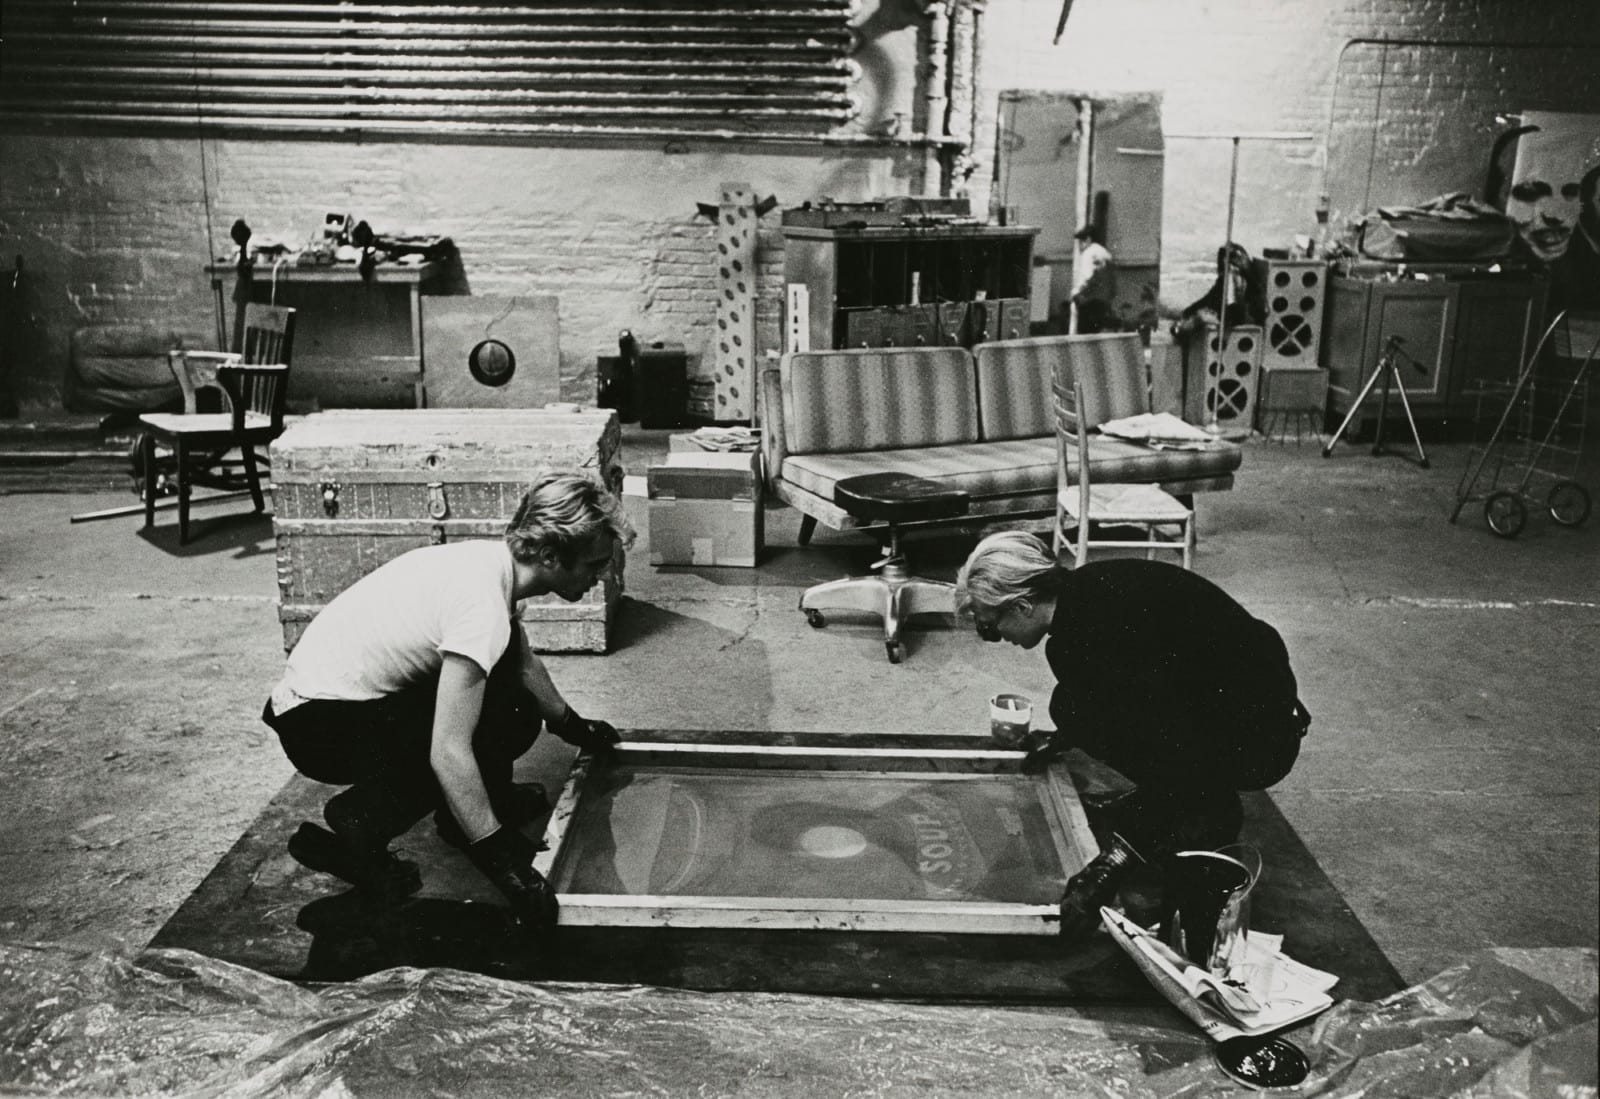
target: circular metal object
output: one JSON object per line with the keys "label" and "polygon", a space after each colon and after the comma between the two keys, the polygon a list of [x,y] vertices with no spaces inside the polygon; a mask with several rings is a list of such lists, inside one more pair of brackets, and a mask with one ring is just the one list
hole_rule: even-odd
{"label": "circular metal object", "polygon": [[1563,480],[1553,485],[1547,498],[1547,504],[1550,515],[1558,523],[1568,526],[1578,526],[1585,522],[1591,514],[1591,499],[1586,489],[1576,482]]}
{"label": "circular metal object", "polygon": [[1523,530],[1527,520],[1527,510],[1521,499],[1513,492],[1501,491],[1490,495],[1484,505],[1485,521],[1493,533],[1503,538],[1514,538]]}
{"label": "circular metal object", "polygon": [[494,387],[504,386],[511,380],[516,368],[515,354],[509,346],[498,340],[487,338],[473,347],[468,356],[468,368],[473,378],[483,385]]}
{"label": "circular metal object", "polygon": [[1299,1085],[1309,1074],[1309,1060],[1300,1048],[1284,1038],[1239,1037],[1219,1043],[1214,1050],[1214,1059],[1223,1072],[1237,1082],[1253,1088],[1278,1088]]}

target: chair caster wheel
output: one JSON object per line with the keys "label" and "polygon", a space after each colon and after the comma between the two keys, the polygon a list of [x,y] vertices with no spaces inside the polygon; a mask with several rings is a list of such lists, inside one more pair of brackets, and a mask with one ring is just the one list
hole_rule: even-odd
{"label": "chair caster wheel", "polygon": [[888,659],[891,664],[901,664],[905,655],[905,648],[902,642],[898,640],[891,640],[885,642]]}
{"label": "chair caster wheel", "polygon": [[823,628],[826,624],[826,620],[824,616],[820,611],[813,608],[805,608],[804,613],[808,623],[812,628],[817,629]]}

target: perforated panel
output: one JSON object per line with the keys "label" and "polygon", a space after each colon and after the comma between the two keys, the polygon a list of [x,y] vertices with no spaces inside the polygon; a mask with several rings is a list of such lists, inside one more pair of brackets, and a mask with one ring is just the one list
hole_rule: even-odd
{"label": "perforated panel", "polygon": [[1266,260],[1257,262],[1264,269],[1260,280],[1265,293],[1265,326],[1262,365],[1316,368],[1321,329],[1323,325],[1327,273],[1325,264],[1319,261],[1290,261]]}
{"label": "perforated panel", "polygon": [[1253,423],[1262,357],[1263,329],[1257,326],[1241,326],[1228,330],[1226,346],[1218,350],[1219,329],[1208,325],[1203,346],[1206,350],[1203,397],[1203,422],[1249,429]]}
{"label": "perforated panel", "polygon": [[717,331],[713,356],[715,387],[715,418],[720,421],[748,422],[752,417],[751,359],[754,344],[755,264],[757,219],[751,185],[743,183],[723,183],[718,221]]}

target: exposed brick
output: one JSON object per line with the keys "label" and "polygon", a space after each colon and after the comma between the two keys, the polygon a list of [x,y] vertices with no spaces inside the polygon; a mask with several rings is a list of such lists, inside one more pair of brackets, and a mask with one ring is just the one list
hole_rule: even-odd
{"label": "exposed brick", "polygon": [[[43,136],[0,133],[0,257],[24,256],[40,353],[15,367],[28,398],[57,393],[70,329],[84,323],[156,319],[187,330],[210,331],[213,301],[201,265],[229,248],[228,227],[243,215],[261,238],[306,241],[329,212],[351,213],[380,231],[450,235],[462,255],[458,291],[559,295],[564,396],[592,396],[595,356],[615,353],[617,330],[627,327],[646,338],[682,340],[697,362],[715,330],[717,272],[716,227],[696,214],[696,202],[717,202],[723,182],[743,182],[789,206],[825,195],[846,200],[916,189],[923,159],[920,150],[831,147],[815,151],[713,143],[545,148],[496,144],[207,139]],[[987,209],[999,93],[1005,89],[1158,91],[1167,132],[1306,131],[1307,143],[1243,143],[1234,236],[1254,253],[1313,230],[1317,196],[1327,191],[1338,215],[1480,186],[1496,114],[1530,107],[1600,112],[1600,26],[1591,0],[1261,0],[1232,4],[1191,0],[1076,0],[1061,44],[1050,43],[1061,0],[1008,0],[986,6],[970,191],[977,209]],[[1163,306],[1177,308],[1207,288],[1226,219],[1228,142],[1171,137],[1164,156]],[[778,346],[783,274],[779,214],[759,225],[754,269],[758,349]],[[919,74],[903,63],[904,33],[884,55],[907,71],[863,72],[864,126],[902,110],[920,119]],[[1379,45],[1384,37],[1474,43],[1454,46]]]}

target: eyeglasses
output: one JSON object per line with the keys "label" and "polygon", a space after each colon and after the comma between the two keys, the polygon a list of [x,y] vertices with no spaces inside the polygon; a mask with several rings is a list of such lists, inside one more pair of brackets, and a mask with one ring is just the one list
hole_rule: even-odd
{"label": "eyeglasses", "polygon": [[1007,607],[994,612],[987,621],[975,611],[973,615],[974,626],[980,639],[986,642],[997,642],[1003,639],[998,629],[1000,624],[1011,608]]}

